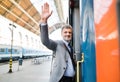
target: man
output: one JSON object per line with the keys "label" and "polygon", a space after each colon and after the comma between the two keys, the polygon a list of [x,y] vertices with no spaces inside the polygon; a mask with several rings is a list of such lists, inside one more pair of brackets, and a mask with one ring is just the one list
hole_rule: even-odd
{"label": "man", "polygon": [[72,28],[69,24],[68,26],[67,24],[62,27],[61,34],[63,38],[63,40],[54,41],[50,39],[49,40],[48,33],[48,28],[47,21],[50,16],[51,16],[52,12],[52,10],[50,13],[49,4],[47,3],[45,3],[43,7],[42,5],[42,11],[40,25],[41,40],[42,42],[45,46],[53,51],[53,55],[52,66],[51,71],[50,78],[49,82],[74,82],[75,70],[74,65],[75,67],[75,64],[73,60],[73,56],[70,56],[74,54],[73,53],[71,54],[72,51],[71,46],[70,48],[68,44],[70,43],[70,42],[72,38]]}

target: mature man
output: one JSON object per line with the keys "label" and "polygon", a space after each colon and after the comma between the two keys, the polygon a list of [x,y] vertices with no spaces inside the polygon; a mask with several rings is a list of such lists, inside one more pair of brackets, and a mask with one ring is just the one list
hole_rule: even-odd
{"label": "mature man", "polygon": [[72,47],[69,45],[71,41],[72,37],[72,28],[69,24],[68,26],[67,24],[62,27],[61,34],[63,38],[63,40],[60,40],[54,41],[50,39],[49,40],[48,31],[48,27],[47,22],[48,18],[52,15],[52,11],[50,11],[49,5],[50,4],[46,3],[42,6],[42,11],[40,25],[41,40],[42,42],[45,46],[53,51],[53,55],[52,66],[50,75],[50,79],[49,82],[74,82],[75,70],[75,63],[73,59]]}

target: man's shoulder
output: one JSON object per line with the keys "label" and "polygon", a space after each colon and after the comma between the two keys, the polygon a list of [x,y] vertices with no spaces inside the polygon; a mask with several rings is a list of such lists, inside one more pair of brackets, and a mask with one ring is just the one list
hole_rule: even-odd
{"label": "man's shoulder", "polygon": [[61,40],[56,40],[56,41],[58,44],[62,44],[64,42]]}
{"label": "man's shoulder", "polygon": [[57,45],[62,46],[64,45],[64,42],[62,40],[58,40],[56,41]]}

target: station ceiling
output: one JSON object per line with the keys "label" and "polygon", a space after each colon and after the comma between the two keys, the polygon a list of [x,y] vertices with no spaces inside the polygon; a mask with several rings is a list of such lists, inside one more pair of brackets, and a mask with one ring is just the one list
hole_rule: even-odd
{"label": "station ceiling", "polygon": [[[40,18],[40,14],[33,5],[30,1],[31,0],[0,0],[0,15],[1,15],[10,20],[16,23],[24,28],[25,28],[34,33],[38,35],[40,34],[39,23],[41,16]],[[54,0],[56,4],[56,6],[58,10],[57,10],[61,20],[62,19],[63,19],[62,11],[60,7],[61,6],[60,4],[60,0]],[[51,27],[49,27],[49,31],[50,33],[54,31],[55,29]]]}

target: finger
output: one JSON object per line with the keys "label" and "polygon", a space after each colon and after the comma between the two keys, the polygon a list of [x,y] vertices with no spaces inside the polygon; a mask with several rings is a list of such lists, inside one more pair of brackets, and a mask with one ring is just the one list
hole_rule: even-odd
{"label": "finger", "polygon": [[50,4],[46,3],[46,6],[49,7],[49,5]]}
{"label": "finger", "polygon": [[50,12],[48,17],[50,17],[52,15],[53,11]]}
{"label": "finger", "polygon": [[45,10],[46,9],[49,9],[49,4],[46,2],[44,5]]}
{"label": "finger", "polygon": [[50,13],[50,16],[53,12],[52,10]]}
{"label": "finger", "polygon": [[44,8],[43,10],[43,6],[41,6],[42,12],[43,14]]}

